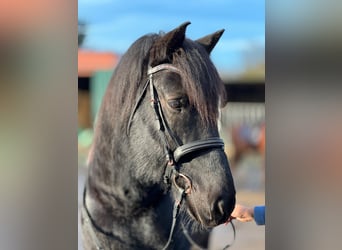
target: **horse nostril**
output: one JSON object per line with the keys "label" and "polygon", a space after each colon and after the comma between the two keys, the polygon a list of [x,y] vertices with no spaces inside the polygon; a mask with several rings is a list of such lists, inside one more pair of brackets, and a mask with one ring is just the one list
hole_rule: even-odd
{"label": "horse nostril", "polygon": [[218,224],[225,222],[228,219],[226,218],[229,212],[228,204],[223,198],[219,198],[214,202],[211,213],[211,218]]}
{"label": "horse nostril", "polygon": [[224,215],[225,211],[224,210],[224,202],[221,198],[221,200],[219,200],[217,204],[218,210],[221,215]]}

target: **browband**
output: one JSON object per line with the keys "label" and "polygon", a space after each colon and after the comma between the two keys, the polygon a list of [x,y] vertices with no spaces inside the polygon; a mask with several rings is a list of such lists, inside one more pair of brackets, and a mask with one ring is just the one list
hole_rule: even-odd
{"label": "browband", "polygon": [[149,67],[149,68],[147,72],[148,75],[151,75],[157,72],[164,70],[169,70],[179,73],[181,73],[181,71],[177,68],[171,64],[161,64],[159,65],[158,65],[152,68],[153,67]]}

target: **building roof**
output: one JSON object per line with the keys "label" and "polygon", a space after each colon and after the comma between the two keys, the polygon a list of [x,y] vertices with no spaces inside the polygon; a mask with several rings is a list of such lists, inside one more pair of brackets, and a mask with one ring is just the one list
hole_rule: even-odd
{"label": "building roof", "polygon": [[81,49],[79,49],[78,52],[78,76],[81,77],[89,77],[93,75],[96,71],[113,70],[117,64],[119,59],[119,56],[111,52],[100,52]]}

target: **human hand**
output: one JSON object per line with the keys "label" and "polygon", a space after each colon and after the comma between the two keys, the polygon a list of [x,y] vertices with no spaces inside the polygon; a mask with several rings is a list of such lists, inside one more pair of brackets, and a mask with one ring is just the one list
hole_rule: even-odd
{"label": "human hand", "polygon": [[234,209],[231,215],[231,219],[236,219],[239,221],[244,222],[248,222],[253,220],[254,218],[254,209],[249,207],[244,206],[239,204],[236,204]]}

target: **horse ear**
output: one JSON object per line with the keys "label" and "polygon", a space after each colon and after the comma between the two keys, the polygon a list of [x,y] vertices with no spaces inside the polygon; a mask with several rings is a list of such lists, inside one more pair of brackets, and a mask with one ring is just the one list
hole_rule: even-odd
{"label": "horse ear", "polygon": [[151,66],[153,67],[161,63],[163,63],[163,61],[170,60],[172,53],[182,46],[183,42],[185,38],[185,32],[187,27],[190,23],[191,22],[186,22],[181,25],[173,30],[167,33],[157,40],[152,47],[150,53],[151,62]]}
{"label": "horse ear", "polygon": [[222,35],[225,30],[223,29],[214,33],[201,38],[196,40],[196,42],[202,45],[206,50],[209,54],[210,54],[213,49]]}

